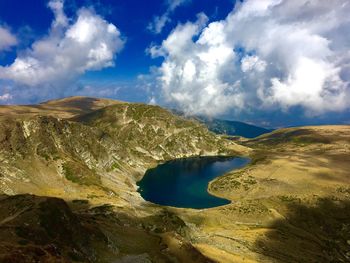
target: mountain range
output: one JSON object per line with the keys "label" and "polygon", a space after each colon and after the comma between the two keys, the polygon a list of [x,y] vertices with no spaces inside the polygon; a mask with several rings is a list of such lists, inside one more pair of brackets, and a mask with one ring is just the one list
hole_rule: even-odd
{"label": "mountain range", "polygon": [[[314,126],[279,129],[268,133],[264,129],[240,123],[181,116],[158,106],[86,97],[71,97],[33,105],[20,105],[0,106],[0,262],[345,262],[349,260],[350,179],[349,175],[350,151],[350,126]],[[149,169],[169,160],[195,156],[240,156],[250,158],[250,163],[241,169],[229,172],[212,180],[207,188],[210,194],[230,200],[231,204],[207,209],[185,209],[158,205],[145,201],[137,191],[137,183]],[[241,140],[232,140],[228,134],[249,137]]]}
{"label": "mountain range", "polygon": [[197,115],[188,115],[178,110],[172,110],[173,113],[189,119],[192,119],[204,124],[209,130],[217,134],[232,136],[240,136],[246,138],[252,138],[257,137],[263,134],[273,131],[273,129],[269,129],[250,124],[244,122],[228,120],[219,119],[205,116]]}

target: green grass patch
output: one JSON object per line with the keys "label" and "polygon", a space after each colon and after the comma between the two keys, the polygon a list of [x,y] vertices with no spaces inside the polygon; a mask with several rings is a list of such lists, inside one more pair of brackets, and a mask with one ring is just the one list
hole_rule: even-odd
{"label": "green grass patch", "polygon": [[63,169],[65,177],[69,180],[75,183],[85,185],[100,185],[101,183],[100,177],[93,171],[91,170],[87,167],[83,165],[77,163],[71,162],[67,162],[63,164]]}

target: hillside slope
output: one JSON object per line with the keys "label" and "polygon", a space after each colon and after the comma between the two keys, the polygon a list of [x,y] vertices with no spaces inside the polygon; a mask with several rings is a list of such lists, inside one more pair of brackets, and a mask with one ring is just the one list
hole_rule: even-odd
{"label": "hillside slope", "polygon": [[[68,98],[63,100],[47,102],[44,106],[23,106],[36,112],[18,111],[17,106],[0,107],[0,112],[11,110],[11,114],[0,115],[0,192],[7,194],[0,197],[0,248],[0,261],[9,262],[43,261],[54,262],[284,262],[348,262],[350,258],[349,244],[350,200],[350,126],[320,126],[280,129],[252,139],[242,140],[235,143],[211,132],[199,121],[184,119],[156,106],[108,101],[88,98]],[[209,184],[209,192],[232,201],[229,205],[201,210],[163,207],[144,201],[137,191],[136,183],[148,168],[166,160],[195,155],[245,155],[252,159],[250,164],[216,179]]]}
{"label": "hillside slope", "polygon": [[[90,98],[86,98],[86,106],[82,105],[84,100],[80,98],[49,102],[44,105],[51,105],[50,114],[47,115],[47,109],[43,110],[43,114],[22,114],[18,112],[12,115],[0,116],[0,159],[3,163],[0,167],[1,180],[0,191],[7,194],[29,193],[44,195],[74,198],[90,198],[102,201],[106,199],[112,199],[116,202],[128,203],[131,199],[135,202],[143,201],[136,191],[136,182],[143,174],[147,168],[153,166],[162,161],[171,159],[197,155],[236,155],[248,149],[216,136],[199,123],[178,117],[159,107],[140,104],[133,104],[117,102],[113,105],[94,110]],[[55,107],[62,109],[63,105],[68,107],[67,102],[70,110],[85,112],[68,120],[53,116]],[[113,104],[109,101],[105,102],[98,100],[100,105]]]}
{"label": "hillside slope", "polygon": [[210,132],[200,123],[175,116],[160,107],[98,99],[75,97],[32,106],[0,106],[0,192],[7,195],[0,196],[1,227],[0,262],[152,262],[213,262],[204,256],[185,239],[190,230],[185,223],[172,212],[144,201],[137,191],[136,181],[140,179],[148,168],[166,160],[183,157],[203,155],[239,155],[248,153],[250,149],[222,138]]}
{"label": "hillside slope", "polygon": [[235,201],[228,205],[212,209],[206,213],[191,213],[185,210],[182,217],[187,222],[198,222],[197,227],[201,229],[196,240],[197,246],[207,256],[215,257],[221,262],[225,262],[229,259],[240,262],[348,262],[350,258],[349,248],[350,196],[350,126],[315,126],[281,129],[241,143],[254,149],[251,155],[252,161],[249,165],[238,171],[234,171],[216,179],[210,183],[209,189],[213,194]]}
{"label": "hillside slope", "polygon": [[[73,119],[74,120],[87,125],[101,129],[113,137],[113,139],[118,140],[128,152],[124,153],[134,159],[141,158],[147,158],[165,160],[184,157],[191,153],[191,155],[218,155],[227,153],[227,147],[229,142],[209,132],[206,127],[195,121],[188,120],[174,115],[158,106],[154,106],[141,104],[120,104],[101,109],[88,114],[79,116]],[[236,145],[237,149],[240,147]]]}
{"label": "hillside slope", "polygon": [[[189,242],[180,238],[179,233],[186,233],[186,227],[183,221],[175,215],[165,210],[159,213],[149,217],[140,218],[128,215],[124,210],[108,205],[92,206],[87,200],[75,200],[68,202],[58,198],[48,197],[42,197],[25,194],[27,195],[5,196],[0,194],[0,262],[7,263],[42,262],[64,263],[77,262],[97,262],[101,263],[110,262],[158,262],[162,263],[173,262],[188,262],[193,263],[214,262],[200,254]],[[170,246],[162,235],[172,232],[177,234],[172,240],[180,243],[182,246]]]}
{"label": "hillside slope", "polygon": [[66,98],[44,102],[36,105],[0,105],[0,116],[6,116],[4,117],[15,116],[51,116],[61,118],[70,118],[77,115],[86,113],[111,105],[118,104],[123,102],[115,100],[87,97],[75,96]]}

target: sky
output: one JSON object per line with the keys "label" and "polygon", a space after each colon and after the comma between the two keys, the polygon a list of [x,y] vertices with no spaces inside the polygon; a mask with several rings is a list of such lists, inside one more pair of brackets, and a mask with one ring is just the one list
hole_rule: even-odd
{"label": "sky", "polygon": [[0,104],[32,104],[52,99],[76,95],[102,97],[160,105],[169,108],[176,108],[186,113],[248,122],[267,127],[275,127],[320,124],[350,124],[350,4],[349,0],[245,0],[241,1],[227,0],[128,0],[32,0],[0,0]]}

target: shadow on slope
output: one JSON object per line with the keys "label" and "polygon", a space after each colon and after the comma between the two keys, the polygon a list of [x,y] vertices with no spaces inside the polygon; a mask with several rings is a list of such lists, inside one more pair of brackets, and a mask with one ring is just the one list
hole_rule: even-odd
{"label": "shadow on slope", "polygon": [[[200,253],[189,243],[184,241],[181,235],[186,235],[186,224],[172,212],[162,209],[151,216],[140,218],[121,208],[117,208],[110,205],[93,206],[86,200],[75,200],[68,202],[58,198],[37,196],[25,194],[13,196],[0,195],[0,262],[8,263],[41,262],[156,262],[212,262]],[[168,248],[168,244],[161,236],[166,233],[171,236],[182,245],[176,249]]]}
{"label": "shadow on slope", "polygon": [[329,198],[319,199],[316,204],[312,205],[299,203],[287,200],[285,202],[292,202],[287,205],[287,211],[284,219],[279,219],[272,223],[268,232],[257,239],[254,245],[254,249],[259,253],[273,258],[275,262],[350,262],[350,201],[333,200]]}

